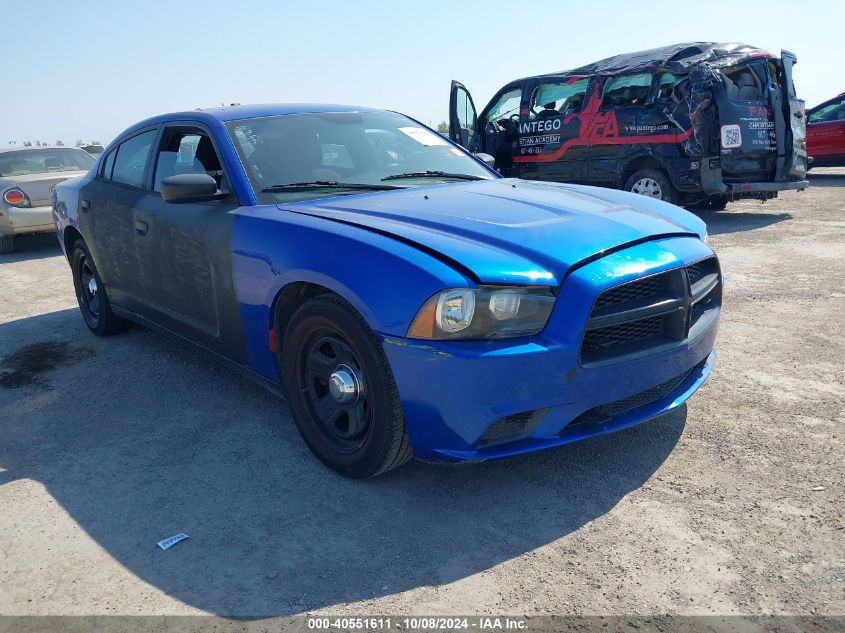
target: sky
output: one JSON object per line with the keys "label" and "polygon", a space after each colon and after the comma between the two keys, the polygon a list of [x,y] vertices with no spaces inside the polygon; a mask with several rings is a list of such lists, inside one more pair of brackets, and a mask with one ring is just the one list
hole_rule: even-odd
{"label": "sky", "polygon": [[845,90],[845,3],[839,0],[677,1],[564,1],[532,3],[488,1],[352,1],[289,2],[282,0],[188,0],[116,2],[109,0],[0,0],[0,20],[3,24],[4,82],[0,98],[0,143],[31,141],[74,143],[77,138],[107,142],[135,122],[156,114],[233,103],[306,102],[340,103],[398,110],[433,126],[447,118],[450,79],[458,79],[469,88],[479,111],[502,85],[515,78],[563,70],[621,53],[686,41],[741,41],[774,52],[791,49],[799,58],[794,77],[798,92],[810,107]]}

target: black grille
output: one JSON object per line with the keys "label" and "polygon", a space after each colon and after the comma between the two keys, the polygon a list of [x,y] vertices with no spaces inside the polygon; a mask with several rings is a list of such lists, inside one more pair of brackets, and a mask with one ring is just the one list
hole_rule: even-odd
{"label": "black grille", "polygon": [[587,331],[582,346],[582,350],[591,351],[596,351],[651,337],[660,336],[663,332],[663,316],[656,316],[635,321]]}
{"label": "black grille", "polygon": [[672,391],[685,380],[692,370],[688,370],[680,375],[650,389],[641,392],[627,398],[608,403],[598,408],[598,412],[603,415],[610,417],[641,407],[656,401],[662,398]]}
{"label": "black grille", "polygon": [[601,424],[606,423],[616,416],[643,407],[666,397],[675,391],[693,372],[701,370],[706,364],[707,357],[694,367],[661,384],[628,397],[607,403],[589,410],[579,416],[567,425],[564,430],[571,429],[581,424]]}
{"label": "black grille", "polygon": [[690,286],[694,286],[696,282],[700,281],[701,279],[710,274],[718,273],[718,265],[715,258],[709,258],[686,267],[686,271]]}
{"label": "black grille", "polygon": [[478,442],[476,447],[480,449],[524,438],[530,434],[536,427],[548,411],[547,408],[515,414],[502,418],[491,425]]}
{"label": "black grille", "polygon": [[596,301],[593,310],[597,311],[620,304],[642,301],[657,296],[663,288],[663,279],[659,276],[653,276],[615,287],[601,294]]}
{"label": "black grille", "polygon": [[717,319],[721,304],[721,277],[717,258],[711,257],[681,268],[677,268],[622,284],[604,291],[597,297],[587,323],[580,351],[581,364],[587,367],[625,360],[655,353],[671,348],[702,333]]}

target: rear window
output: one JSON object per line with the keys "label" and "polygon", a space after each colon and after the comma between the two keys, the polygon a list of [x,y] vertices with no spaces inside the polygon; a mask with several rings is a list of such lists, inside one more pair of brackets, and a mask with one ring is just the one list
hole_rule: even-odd
{"label": "rear window", "polygon": [[725,90],[728,98],[734,101],[759,101],[764,99],[764,93],[765,81],[761,78],[757,68],[750,66],[745,66],[738,68],[732,68],[722,69],[721,72],[725,85]]}
{"label": "rear window", "polygon": [[30,149],[0,153],[0,177],[22,176],[33,174],[88,170],[93,166],[95,159],[84,151],[73,148],[47,148],[45,149]]}

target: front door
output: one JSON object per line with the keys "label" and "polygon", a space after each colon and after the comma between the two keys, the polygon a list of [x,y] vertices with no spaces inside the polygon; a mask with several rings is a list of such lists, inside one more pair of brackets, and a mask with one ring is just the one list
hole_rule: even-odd
{"label": "front door", "polygon": [[454,142],[460,145],[470,152],[475,153],[483,151],[482,140],[476,109],[470,94],[466,88],[459,82],[452,80],[450,94],[450,103],[449,138]]}
{"label": "front door", "polygon": [[143,263],[142,271],[145,306],[143,316],[214,351],[242,363],[246,361],[240,342],[240,323],[232,278],[231,241],[232,213],[239,205],[234,194],[219,200],[195,203],[167,203],[160,196],[161,183],[168,176],[189,173],[206,173],[217,179],[219,190],[226,192],[230,188],[209,131],[197,123],[183,124],[165,126],[152,166],[152,192],[138,203],[137,220],[139,224],[139,253]]}

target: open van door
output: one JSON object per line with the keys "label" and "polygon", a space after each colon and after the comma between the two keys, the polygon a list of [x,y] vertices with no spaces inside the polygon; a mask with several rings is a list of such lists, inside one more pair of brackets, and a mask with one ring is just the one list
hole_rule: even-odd
{"label": "open van door", "polygon": [[454,80],[451,82],[449,120],[449,138],[463,147],[471,153],[477,153],[482,151],[482,137],[474,103],[468,90],[460,83]]}
{"label": "open van door", "polygon": [[806,146],[806,131],[805,102],[801,99],[797,98],[792,76],[792,70],[797,61],[796,55],[788,51],[781,50],[782,74],[782,92],[786,99],[786,106],[784,112],[788,122],[785,127],[784,158],[783,165],[779,163],[780,171],[778,175],[787,178],[805,178],[808,165]]}

